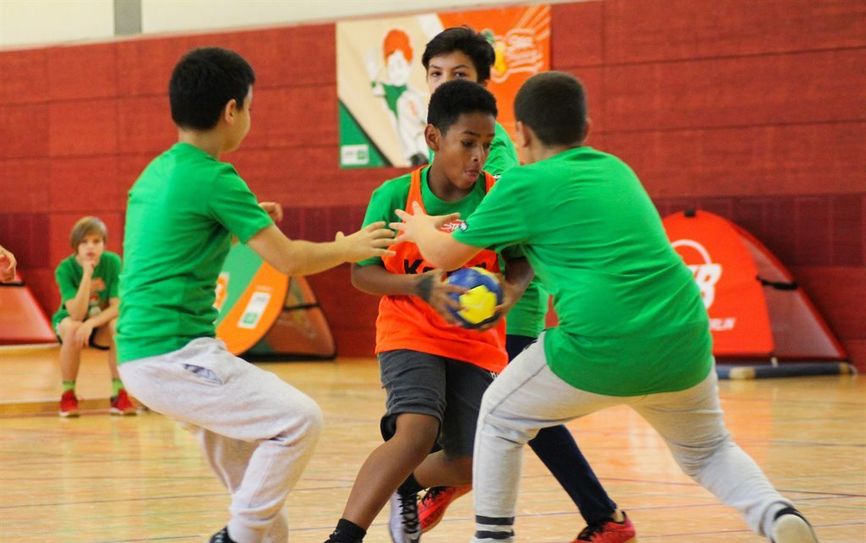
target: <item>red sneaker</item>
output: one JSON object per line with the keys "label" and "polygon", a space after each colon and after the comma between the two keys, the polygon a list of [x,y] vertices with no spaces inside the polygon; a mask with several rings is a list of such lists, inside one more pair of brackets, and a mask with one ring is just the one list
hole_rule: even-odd
{"label": "red sneaker", "polygon": [[420,500],[418,509],[421,528],[421,532],[424,533],[432,529],[441,521],[447,508],[453,501],[467,493],[471,490],[471,485],[465,485],[456,487],[434,487],[429,489]]}
{"label": "red sneaker", "polygon": [[60,406],[59,415],[62,417],[75,417],[79,416],[78,400],[75,395],[74,390],[67,390],[62,395],[60,401]]}
{"label": "red sneaker", "polygon": [[118,393],[118,395],[111,398],[111,402],[110,413],[113,415],[137,415],[137,408],[131,401],[125,389],[121,388]]}
{"label": "red sneaker", "polygon": [[623,511],[623,522],[617,522],[611,519],[599,524],[588,526],[582,531],[572,543],[588,542],[597,543],[637,543],[636,532],[633,524]]}

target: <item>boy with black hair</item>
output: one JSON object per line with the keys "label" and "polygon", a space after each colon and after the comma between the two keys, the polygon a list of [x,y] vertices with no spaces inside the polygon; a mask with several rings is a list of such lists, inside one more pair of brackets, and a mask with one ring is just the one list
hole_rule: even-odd
{"label": "boy with black hair", "polygon": [[[577,445],[570,431],[563,425],[543,429],[529,444],[574,502],[587,524],[586,528],[578,534],[574,542],[591,541],[598,543],[627,543],[635,537],[635,530],[631,521],[608,495]],[[491,68],[495,60],[495,51],[485,36],[466,26],[447,28],[429,40],[422,57],[429,89],[432,94],[441,83],[457,79],[464,79],[486,85],[491,75]],[[535,340],[544,328],[549,296],[537,279],[533,279],[520,299],[509,312],[506,324],[506,347],[510,360],[514,358]],[[423,532],[432,529],[442,519],[449,504],[470,490],[470,484],[459,487],[434,487],[424,494],[419,503],[419,517]],[[519,164],[517,153],[506,130],[497,121],[495,134],[484,170],[497,177]]]}
{"label": "boy with black hair", "polygon": [[[463,290],[445,283],[445,271],[424,261],[413,243],[394,244],[394,256],[364,260],[352,266],[352,282],[362,291],[381,296],[377,326],[376,348],[382,381],[387,394],[386,414],[380,424],[386,442],[371,453],[360,470],[341,518],[328,543],[360,543],[375,517],[392,495],[392,507],[403,512],[389,528],[392,540],[399,543],[418,542],[421,535],[417,517],[417,492],[430,486],[467,484],[470,480],[475,427],[481,397],[496,373],[506,365],[503,321],[480,331],[458,327],[448,310],[458,305],[448,295]],[[457,214],[470,215],[493,186],[494,177],[482,170],[492,141],[497,110],[495,99],[483,86],[467,81],[454,81],[439,87],[430,99],[425,139],[436,155],[431,165],[382,184],[371,196],[364,223],[397,220],[393,210],[414,204],[449,218],[442,226],[450,231],[462,227]],[[522,256],[506,258],[502,315],[521,294],[532,274]],[[499,254],[482,250],[464,265],[499,271]],[[437,440],[443,450],[428,455]]]}
{"label": "boy with black hair", "polygon": [[[527,165],[509,170],[458,232],[444,233],[436,228],[444,219],[430,216],[414,205],[413,216],[401,210],[398,241],[415,241],[426,260],[446,268],[458,266],[484,248],[521,245],[533,268],[552,294],[560,321],[507,367],[485,394],[478,422],[474,474],[476,524],[475,543],[511,542],[523,445],[542,429],[618,404],[629,404],[663,436],[681,468],[721,500],[741,511],[753,530],[777,543],[817,543],[817,536],[802,515],[774,489],[754,461],[734,443],[726,429],[719,404],[708,318],[691,273],[671,247],[655,208],[632,170],[618,158],[583,145],[589,128],[583,86],[569,73],[549,72],[530,77],[517,94],[514,104],[519,148]],[[521,202],[521,213],[515,213],[515,201]]]}
{"label": "boy with black hair", "polygon": [[376,222],[347,237],[338,232],[333,242],[315,243],[287,239],[273,222],[282,218],[282,208],[276,203],[259,203],[235,169],[219,157],[238,148],[250,129],[254,71],[244,59],[232,51],[213,47],[189,51],[174,68],[169,87],[172,117],[178,129],[178,143],[149,163],[129,192],[124,248],[125,263],[121,278],[121,306],[117,341],[121,374],[130,391],[148,407],[192,427],[211,466],[232,495],[229,523],[211,538],[211,543],[286,543],[289,536],[283,504],[310,457],[322,425],[322,412],[312,399],[274,375],[231,355],[215,336],[215,284],[234,234],[282,273],[294,275],[314,274],[342,263],[391,254],[392,232]]}

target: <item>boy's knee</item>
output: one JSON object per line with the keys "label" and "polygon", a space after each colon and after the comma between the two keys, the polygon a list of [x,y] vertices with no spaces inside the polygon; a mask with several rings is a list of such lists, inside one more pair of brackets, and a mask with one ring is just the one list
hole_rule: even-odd
{"label": "boy's knee", "polygon": [[61,324],[59,328],[59,334],[63,343],[71,343],[74,338],[76,333],[81,325],[83,321],[74,320],[70,318],[66,318]]}
{"label": "boy's knee", "polygon": [[324,416],[320,407],[314,400],[307,398],[305,402],[297,407],[293,414],[295,420],[294,424],[305,437],[316,437],[321,433],[324,423]]}

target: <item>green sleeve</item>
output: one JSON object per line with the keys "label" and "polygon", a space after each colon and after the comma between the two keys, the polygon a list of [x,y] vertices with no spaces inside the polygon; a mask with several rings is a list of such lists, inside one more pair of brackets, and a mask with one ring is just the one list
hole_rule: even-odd
{"label": "green sleeve", "polygon": [[109,253],[108,252],[103,255],[110,259],[110,265],[107,269],[106,276],[103,280],[106,282],[108,299],[119,297],[119,276],[122,264],[119,255],[113,252]]}
{"label": "green sleeve", "polygon": [[[364,218],[362,227],[378,221],[384,221],[388,223],[398,221],[395,209],[403,209],[408,198],[409,187],[408,176],[387,181],[374,191],[371,196]],[[376,265],[383,265],[380,257],[373,257],[357,263],[361,266]]]}
{"label": "green sleeve", "polygon": [[213,187],[208,202],[209,211],[214,218],[243,243],[245,243],[261,230],[273,224],[273,222],[266,212],[260,207],[256,198],[245,183],[230,165],[226,166],[214,180]]}
{"label": "green sleeve", "polygon": [[497,122],[496,124],[495,133],[487,160],[485,163],[484,170],[498,177],[508,170],[519,165],[519,161],[516,150],[506,130]]}
{"label": "green sleeve", "polygon": [[457,241],[476,247],[489,248],[499,253],[509,246],[522,243],[527,240],[529,234],[526,215],[518,210],[517,203],[525,203],[530,199],[531,193],[521,177],[516,173],[519,168],[509,171],[497,182],[475,210],[465,221],[465,227],[452,233]]}
{"label": "green sleeve", "polygon": [[61,295],[61,307],[65,302],[74,298],[77,294],[80,281],[75,278],[72,261],[69,259],[64,259],[58,266],[55,271],[55,279]]}

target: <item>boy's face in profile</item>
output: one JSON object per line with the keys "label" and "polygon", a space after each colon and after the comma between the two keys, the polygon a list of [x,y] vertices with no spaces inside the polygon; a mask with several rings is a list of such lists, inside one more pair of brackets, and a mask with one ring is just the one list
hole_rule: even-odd
{"label": "boy's face in profile", "polygon": [[98,264],[105,248],[105,239],[99,234],[94,233],[85,235],[81,242],[77,246],[76,258],[79,263],[89,262],[94,265]]}
{"label": "boy's face in profile", "polygon": [[241,144],[249,132],[251,125],[251,108],[253,97],[253,89],[251,85],[243,103],[240,107],[236,106],[234,112],[234,119],[232,123],[228,125],[227,137],[226,152],[230,152],[236,150]]}
{"label": "boy's face in profile", "polygon": [[495,117],[486,113],[462,113],[443,135],[436,127],[432,127],[433,131],[438,132],[438,149],[433,149],[436,153],[434,162],[445,174],[448,180],[455,186],[464,190],[471,188],[476,181],[486,161],[495,130]]}
{"label": "boy's face in profile", "polygon": [[478,73],[472,60],[467,54],[458,50],[433,57],[429,60],[426,76],[429,91],[431,94],[443,83],[456,79],[467,79],[476,83],[485,84],[487,81],[478,81]]}

